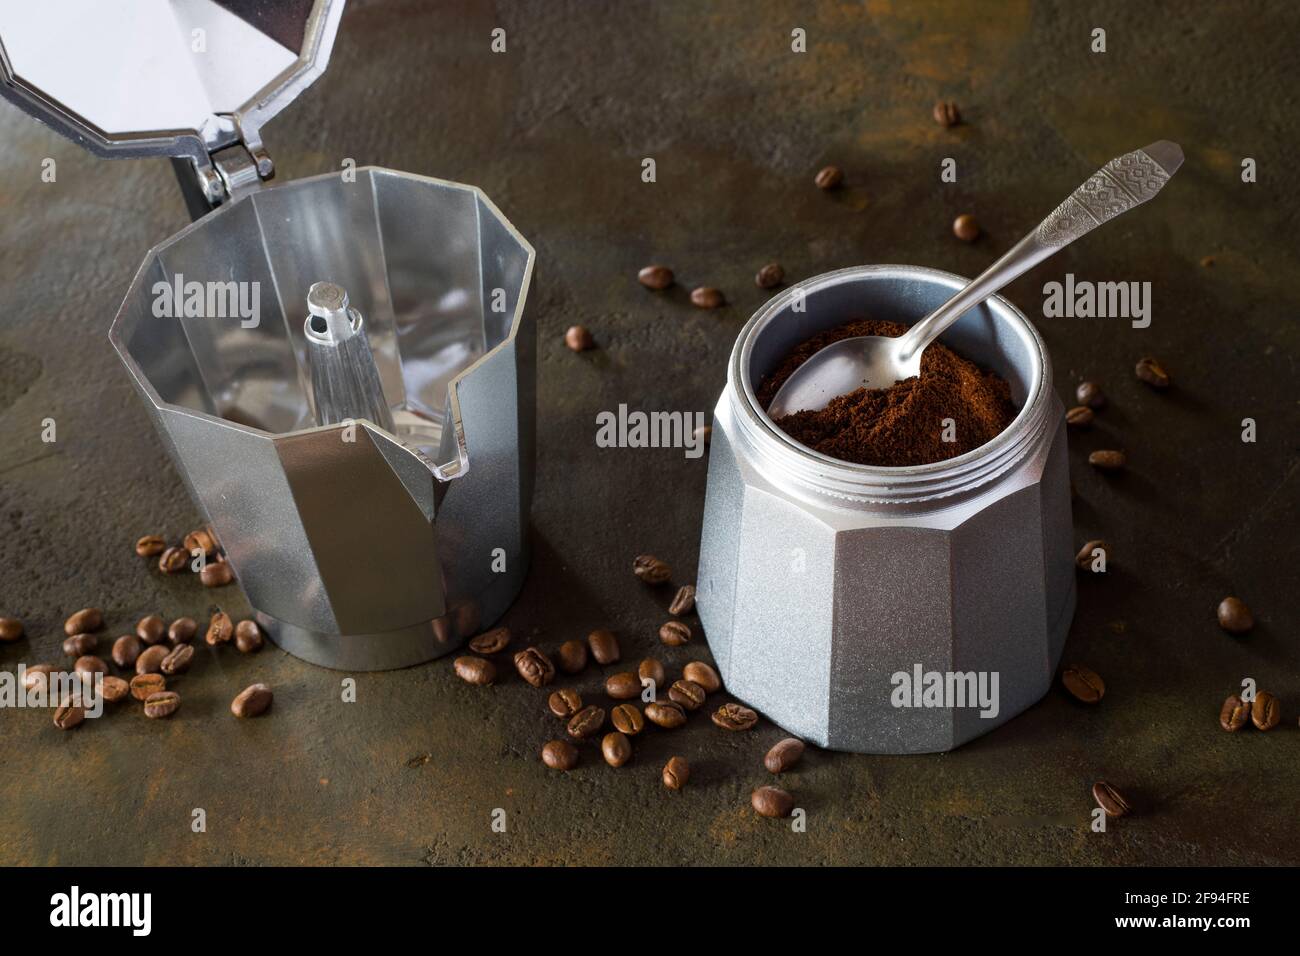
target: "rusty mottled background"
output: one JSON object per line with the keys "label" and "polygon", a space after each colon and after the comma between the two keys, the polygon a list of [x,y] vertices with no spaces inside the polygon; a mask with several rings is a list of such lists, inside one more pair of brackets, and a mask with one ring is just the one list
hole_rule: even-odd
{"label": "rusty mottled background", "polygon": [[[751,276],[773,258],[795,279],[862,262],[903,262],[976,274],[1105,160],[1160,137],[1182,143],[1188,163],[1157,201],[1077,244],[1010,287],[1010,298],[1040,316],[1043,282],[1063,277],[1153,282],[1154,323],[1140,332],[1121,320],[1041,319],[1063,395],[1083,375],[1101,382],[1112,400],[1092,432],[1072,436],[1077,538],[1106,537],[1114,564],[1104,580],[1085,579],[1067,655],[1104,675],[1108,696],[1089,710],[1057,690],[1008,726],[949,755],[886,758],[813,752],[784,782],[809,814],[803,835],[748,810],[750,788],[770,781],[760,757],[782,733],[765,722],[749,735],[723,734],[698,714],[683,731],[643,733],[630,766],[612,771],[591,747],[568,776],[544,770],[536,754],[557,728],[538,693],[513,676],[486,690],[459,683],[449,661],[357,678],[359,702],[340,702],[340,677],[268,649],[254,657],[202,647],[176,719],[149,722],[135,705],[63,734],[44,712],[0,712],[0,864],[876,863],[1300,863],[1297,479],[1297,60],[1300,8],[1290,3],[938,3],[352,2],[346,11],[329,72],[265,132],[283,178],[336,170],[344,157],[480,185],[538,249],[539,449],[533,574],[505,623],[549,649],[598,625],[617,629],[629,660],[660,652],[671,668],[709,653],[701,636],[685,649],[660,649],[655,634],[669,596],[631,578],[631,556],[647,550],[671,561],[681,582],[694,575],[706,464],[670,450],[598,450],[594,415],[617,406],[708,411],[718,397],[733,336],[764,297]],[[238,615],[243,598],[160,576],[130,550],[140,533],[184,534],[198,519],[106,340],[107,325],[145,250],[187,221],[166,161],[99,161],[4,104],[0,121],[0,610],[27,620],[29,638],[0,649],[0,667],[58,659],[62,619],[87,603],[104,607],[112,637],[146,613],[203,615],[215,597]],[[1218,705],[1247,675],[1282,698],[1284,724],[1273,733],[1219,731]],[[1101,777],[1128,794],[1137,811],[1102,835],[1089,832],[1090,784]],[[236,723],[227,703],[253,679],[273,684],[277,700],[268,718]],[[1245,598],[1260,624],[1237,639],[1215,627],[1214,606],[1228,592]],[[1134,380],[1133,362],[1150,353],[1168,364],[1177,386],[1161,395]],[[1090,471],[1086,451],[1115,445],[1130,451],[1131,471],[1114,479]],[[664,296],[641,289],[634,274],[650,261],[671,264],[681,284]],[[665,791],[658,771],[677,752],[695,768],[684,793]],[[725,289],[730,305],[714,313],[691,308],[686,291],[705,282]],[[949,223],[963,210],[978,216],[986,235],[971,246],[953,240]],[[944,131],[929,118],[936,97],[957,99],[966,124]],[[592,328],[600,350],[575,356],[561,342],[572,322]],[[811,179],[829,161],[846,169],[847,189],[823,195]],[[941,158],[957,158],[959,183],[939,184]],[[1092,27],[1107,29],[1107,53],[1088,52]],[[507,29],[508,53],[489,52],[490,30]],[[790,30],[807,29],[808,53],[790,53]],[[1260,181],[1242,184],[1240,160],[1255,157]],[[1242,418],[1258,420],[1258,443],[1239,441]],[[57,159],[58,183],[40,182],[42,158]],[[645,156],[658,160],[658,183],[639,181]],[[602,675],[592,667],[576,686],[594,695]],[[207,833],[191,833],[191,810],[206,809]],[[39,440],[44,417],[57,420],[57,443]],[[508,833],[490,830],[493,808],[507,811]]]}

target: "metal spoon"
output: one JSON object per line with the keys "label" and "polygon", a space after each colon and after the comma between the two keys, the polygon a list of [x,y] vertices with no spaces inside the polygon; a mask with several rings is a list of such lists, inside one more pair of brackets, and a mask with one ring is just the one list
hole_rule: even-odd
{"label": "metal spoon", "polygon": [[816,352],[785,381],[768,408],[768,415],[775,420],[798,411],[822,409],[833,399],[862,387],[877,389],[920,374],[922,353],[926,347],[970,309],[984,301],[1020,275],[1101,224],[1154,197],[1184,162],[1182,150],[1173,142],[1161,141],[1114,159],[1097,172],[992,266],[899,337],[866,336],[843,339]]}

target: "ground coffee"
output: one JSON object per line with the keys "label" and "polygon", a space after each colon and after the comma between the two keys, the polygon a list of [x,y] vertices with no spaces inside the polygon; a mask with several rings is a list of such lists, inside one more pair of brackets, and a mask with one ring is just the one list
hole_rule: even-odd
{"label": "ground coffee", "polygon": [[[777,420],[776,424],[797,441],[817,451],[848,462],[878,466],[904,466],[926,464],[953,458],[983,445],[1005,429],[1017,413],[1006,381],[936,342],[924,351],[920,376],[898,382],[886,389],[861,389],[836,398],[823,410],[799,412]],[[859,319],[820,333],[795,347],[758,389],[758,401],[766,408],[784,382],[804,362],[824,346],[851,336],[898,336],[907,330],[901,323]],[[945,441],[945,418],[954,421],[947,433],[953,440]]]}

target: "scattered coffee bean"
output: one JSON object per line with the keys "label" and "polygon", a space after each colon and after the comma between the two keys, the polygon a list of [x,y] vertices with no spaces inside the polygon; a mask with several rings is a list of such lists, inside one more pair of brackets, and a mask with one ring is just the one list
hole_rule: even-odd
{"label": "scattered coffee bean", "polygon": [[691,613],[695,606],[696,588],[690,584],[679,587],[669,607],[669,613],[675,616],[683,616]]}
{"label": "scattered coffee bean", "polygon": [[779,774],[791,769],[799,760],[805,751],[805,745],[801,740],[792,737],[783,739],[773,746],[764,757],[764,764],[767,770],[774,774]]}
{"label": "scattered coffee bean", "polygon": [[569,721],[566,728],[571,737],[581,740],[591,738],[600,731],[606,720],[606,711],[597,705],[588,705],[576,713]]}
{"label": "scattered coffee bean", "polygon": [[758,717],[757,713],[751,709],[734,702],[729,702],[717,710],[712,716],[712,721],[716,726],[729,731],[743,731],[751,729],[757,723]]}
{"label": "scattered coffee bean", "polygon": [[20,640],[24,634],[24,625],[20,619],[8,617],[0,617],[0,643],[11,643]]}
{"label": "scattered coffee bean", "polygon": [[86,608],[75,613],[66,620],[64,626],[65,635],[70,637],[78,634],[96,632],[104,627],[102,612],[97,608]]}
{"label": "scattered coffee bean", "polygon": [[80,725],[85,720],[85,711],[81,706],[66,704],[56,708],[53,717],[54,726],[61,730],[70,730]]}
{"label": "scattered coffee bean", "polygon": [[166,638],[166,625],[163,619],[158,615],[150,615],[143,618],[137,623],[136,634],[145,644],[152,646],[160,643]]}
{"label": "scattered coffee bean", "polygon": [[690,766],[684,757],[674,756],[669,759],[662,772],[662,779],[665,786],[673,790],[681,790],[689,780],[690,774]]}
{"label": "scattered coffee bean", "polygon": [[954,235],[959,239],[966,242],[973,242],[980,235],[980,228],[974,216],[970,214],[962,214],[955,219],[952,227]]}
{"label": "scattered coffee bean", "polygon": [[641,692],[642,687],[638,674],[631,672],[618,672],[607,677],[605,683],[605,690],[608,696],[616,700],[625,700],[636,698]]}
{"label": "scattered coffee bean", "polygon": [[690,294],[690,300],[696,307],[704,309],[714,309],[719,308],[725,304],[725,297],[719,289],[712,287],[696,287]]}
{"label": "scattered coffee bean", "polygon": [[662,643],[668,646],[681,646],[689,642],[691,635],[691,628],[682,621],[674,620],[664,623],[659,630],[659,636]]}
{"label": "scattered coffee bean", "polygon": [[960,123],[961,119],[957,104],[952,101],[939,101],[934,104],[932,115],[936,123],[946,128],[950,128]]}
{"label": "scattered coffee bean", "polygon": [[78,657],[74,664],[74,672],[84,675],[102,674],[106,674],[108,670],[106,662],[97,656],[89,655]]}
{"label": "scattered coffee bean", "polygon": [[470,656],[463,656],[455,659],[453,663],[456,675],[466,682],[475,685],[484,686],[492,684],[496,678],[496,669],[494,664],[485,658]]}
{"label": "scattered coffee bean", "polygon": [[1171,382],[1170,376],[1160,363],[1153,358],[1143,357],[1136,365],[1135,371],[1138,379],[1157,389],[1167,389]]}
{"label": "scattered coffee bean", "polygon": [[616,731],[606,734],[603,738],[601,744],[602,755],[609,766],[617,768],[624,766],[630,759],[632,755],[632,747],[629,738],[620,732]]}
{"label": "scattered coffee bean", "polygon": [[1108,471],[1118,471],[1125,468],[1127,461],[1125,452],[1118,450],[1107,449],[1092,451],[1088,456],[1088,462],[1099,470]]}
{"label": "scattered coffee bean", "polygon": [[205,638],[205,642],[211,646],[223,645],[230,642],[233,636],[234,630],[233,622],[228,614],[222,611],[218,611],[212,614]]}
{"label": "scattered coffee bean", "polygon": [[171,676],[187,672],[191,667],[195,653],[193,645],[187,644],[181,644],[171,649],[160,665],[160,669],[163,674]]}
{"label": "scattered coffee bean", "polygon": [[694,428],[693,435],[697,441],[702,441],[706,447],[710,445],[711,441],[712,426],[708,425]]}
{"label": "scattered coffee bean", "polygon": [[530,646],[514,655],[513,660],[517,671],[524,680],[534,687],[540,687],[551,683],[555,675],[555,668],[547,655],[538,648]]}
{"label": "scattered coffee bean", "polygon": [[591,632],[588,636],[588,643],[592,657],[601,665],[605,665],[617,662],[621,656],[620,648],[615,635],[609,630],[599,629]]}
{"label": "scattered coffee bean", "polygon": [[[476,653],[486,655],[495,654],[505,649],[511,641],[511,631],[505,627],[499,627],[478,635],[469,642],[469,648]],[[563,662],[563,656],[561,652],[561,662]]]}
{"label": "scattered coffee bean", "polygon": [[686,721],[686,712],[680,704],[674,701],[660,699],[646,704],[644,711],[644,716],[656,725],[665,729],[674,729],[683,725]]}
{"label": "scattered coffee bean", "polygon": [[548,706],[550,710],[556,717],[567,721],[583,709],[583,702],[579,692],[566,688],[553,692],[548,699]]}
{"label": "scattered coffee bean", "polygon": [[706,695],[703,687],[690,680],[682,679],[673,683],[668,692],[670,700],[680,703],[686,711],[695,711],[704,704]]}
{"label": "scattered coffee bean", "polygon": [[674,272],[666,266],[658,265],[651,265],[641,269],[638,274],[638,281],[647,288],[658,291],[665,289],[672,285],[674,281]]}
{"label": "scattered coffee bean", "polygon": [[715,669],[708,664],[701,661],[691,661],[686,664],[683,670],[683,678],[693,682],[698,685],[707,693],[717,692],[721,687],[721,680]]}
{"label": "scattered coffee bean", "polygon": [[226,561],[206,562],[200,573],[201,583],[206,587],[212,588],[226,586],[233,581],[234,575],[230,564]]}
{"label": "scattered coffee bean", "polygon": [[633,567],[634,574],[641,580],[647,583],[656,585],[666,582],[671,576],[671,567],[667,564],[652,555],[645,554],[637,556],[634,560]]}
{"label": "scattered coffee bean", "polygon": [[611,722],[618,731],[629,736],[636,736],[644,728],[644,718],[641,712],[635,705],[625,703],[614,706],[610,714]]}
{"label": "scattered coffee bean", "polygon": [[269,685],[259,682],[248,686],[235,697],[231,705],[231,712],[237,718],[251,718],[259,716],[269,709],[273,701],[273,691]]}
{"label": "scattered coffee bean", "polygon": [[641,681],[652,680],[657,688],[663,685],[666,679],[666,673],[664,667],[657,659],[648,658],[641,661],[638,667],[638,677]]}
{"label": "scattered coffee bean", "polygon": [[1229,633],[1238,634],[1249,632],[1254,626],[1253,615],[1247,605],[1237,597],[1231,596],[1224,598],[1217,607],[1217,618],[1220,627]]}
{"label": "scattered coffee bean", "polygon": [[1262,731],[1267,731],[1277,726],[1281,720],[1281,706],[1277,697],[1266,691],[1258,691],[1254,700],[1251,705],[1251,719],[1256,728]]}
{"label": "scattered coffee bean", "polygon": [[197,633],[198,626],[194,619],[187,617],[182,617],[173,621],[168,629],[168,637],[171,644],[187,644],[192,642]]}
{"label": "scattered coffee bean", "polygon": [[161,670],[162,661],[169,655],[170,649],[163,645],[157,645],[145,649],[139,654],[135,662],[135,670],[138,675],[157,673]]}
{"label": "scattered coffee bean", "polygon": [[166,690],[166,680],[164,676],[158,673],[147,673],[138,675],[132,678],[129,684],[130,693],[137,700],[144,701],[154,694]]}
{"label": "scattered coffee bean", "polygon": [[206,556],[212,556],[217,550],[216,538],[205,528],[188,533],[183,540],[183,546],[191,555],[196,551],[200,551]]}
{"label": "scattered coffee bean", "polygon": [[172,546],[163,551],[159,559],[158,566],[160,571],[165,574],[175,574],[186,570],[189,565],[189,554],[184,548],[177,546]]}
{"label": "scattered coffee bean", "polygon": [[261,629],[253,619],[246,619],[239,622],[235,629],[235,643],[238,650],[243,653],[253,653],[261,650],[264,645],[264,640]]}
{"label": "scattered coffee bean", "polygon": [[128,682],[118,677],[110,675],[103,678],[102,693],[104,701],[111,703],[119,702],[129,694],[129,686]]}
{"label": "scattered coffee bean", "polygon": [[544,745],[541,756],[544,764],[551,769],[566,771],[573,769],[577,765],[579,752],[575,746],[567,741],[561,740],[551,740]]}
{"label": "scattered coffee bean", "polygon": [[93,653],[98,644],[98,636],[91,634],[77,634],[64,640],[62,644],[62,651],[67,657],[78,658]]}
{"label": "scattered coffee bean", "polygon": [[1094,704],[1100,701],[1105,693],[1105,684],[1101,677],[1089,668],[1081,665],[1073,664],[1068,667],[1062,672],[1061,679],[1063,685],[1070,694],[1083,703]]}
{"label": "scattered coffee bean", "polygon": [[825,190],[832,190],[842,185],[844,177],[841,169],[833,165],[829,165],[822,168],[816,175],[814,181],[815,185],[820,189]]}
{"label": "scattered coffee bean", "polygon": [[1094,421],[1095,415],[1092,409],[1084,405],[1080,405],[1072,408],[1067,411],[1066,416],[1067,425],[1073,427],[1081,429],[1085,429],[1090,427]]}
{"label": "scattered coffee bean", "polygon": [[1091,381],[1083,381],[1076,387],[1076,401],[1081,405],[1094,409],[1101,409],[1106,403],[1106,399],[1099,385]]}
{"label": "scattered coffee bean", "polygon": [[[1077,554],[1075,560],[1076,565],[1080,570],[1091,571],[1094,560],[1100,558],[1109,563],[1109,553],[1106,541],[1099,539],[1087,541]],[[1101,555],[1096,555],[1093,551],[1100,551]]]}
{"label": "scattered coffee bean", "polygon": [[1236,732],[1243,728],[1250,720],[1252,705],[1244,701],[1236,694],[1229,696],[1222,705],[1219,719],[1220,725],[1225,731]]}
{"label": "scattered coffee bean", "polygon": [[794,797],[783,789],[771,786],[761,786],[753,791],[751,797],[751,805],[756,812],[764,817],[779,818],[789,816],[794,808]]}
{"label": "scattered coffee bean", "polygon": [[576,639],[563,642],[558,651],[559,668],[567,674],[577,674],[586,668],[588,657],[587,643]]}
{"label": "scattered coffee bean", "polygon": [[564,337],[565,344],[572,351],[579,352],[595,348],[595,340],[590,331],[585,326],[575,325],[568,328]]}
{"label": "scattered coffee bean", "polygon": [[784,271],[780,263],[772,262],[763,266],[757,273],[755,277],[755,284],[762,289],[770,289],[780,285],[784,280]]}
{"label": "scattered coffee bean", "polygon": [[138,539],[135,545],[135,553],[141,557],[154,557],[162,553],[166,547],[165,541],[160,535],[145,535]]}
{"label": "scattered coffee bean", "polygon": [[123,635],[116,640],[112,646],[111,655],[113,661],[119,668],[130,669],[134,667],[137,660],[144,648],[143,642],[135,635]]}
{"label": "scattered coffee bean", "polygon": [[39,687],[49,688],[49,675],[55,671],[55,665],[47,664],[39,664],[26,667],[23,678],[24,689],[28,691],[34,691]]}
{"label": "scattered coffee bean", "polygon": [[149,696],[144,703],[144,710],[146,717],[153,719],[161,719],[171,717],[180,707],[180,696],[175,691],[162,691]]}
{"label": "scattered coffee bean", "polygon": [[1103,781],[1099,781],[1093,785],[1092,794],[1095,801],[1103,810],[1108,817],[1119,818],[1127,815],[1130,811],[1130,806],[1120,793],[1111,785]]}

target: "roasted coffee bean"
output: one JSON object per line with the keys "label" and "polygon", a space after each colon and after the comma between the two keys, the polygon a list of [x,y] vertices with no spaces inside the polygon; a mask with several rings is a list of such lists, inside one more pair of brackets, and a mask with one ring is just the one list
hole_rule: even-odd
{"label": "roasted coffee bean", "polygon": [[617,731],[606,734],[603,738],[601,744],[602,755],[609,766],[617,768],[625,765],[630,759],[632,755],[632,748],[629,738],[622,733]]}
{"label": "roasted coffee bean", "polygon": [[1252,707],[1251,703],[1243,701],[1239,696],[1234,694],[1229,696],[1222,705],[1219,719],[1221,727],[1226,731],[1235,732],[1243,728],[1250,720]]}
{"label": "roasted coffee bean", "polygon": [[207,562],[200,572],[201,583],[206,587],[212,588],[225,586],[231,583],[234,578],[233,570],[227,561]]}
{"label": "roasted coffee bean", "polygon": [[135,660],[135,669],[137,674],[143,674],[158,673],[161,669],[161,665],[170,652],[169,648],[163,645],[158,645],[144,649]]}
{"label": "roasted coffee bean", "polygon": [[[1108,547],[1105,541],[1100,539],[1096,539],[1086,542],[1077,554],[1075,560],[1076,565],[1080,570],[1092,571],[1093,562],[1099,558],[1107,562],[1109,561]],[[1094,551],[1101,551],[1100,555],[1094,554]]]}
{"label": "roasted coffee bean", "polygon": [[1169,387],[1171,380],[1169,374],[1155,358],[1143,357],[1136,365],[1135,371],[1138,379],[1157,389],[1165,389]]}
{"label": "roasted coffee bean", "polygon": [[197,633],[198,625],[194,619],[187,617],[182,617],[173,621],[168,629],[168,637],[171,644],[187,644],[192,642]]}
{"label": "roasted coffee bean", "polygon": [[505,649],[511,641],[511,631],[505,627],[499,627],[483,633],[473,638],[469,643],[469,648],[476,653],[486,655],[497,653]]}
{"label": "roasted coffee bean", "polygon": [[89,655],[78,657],[74,664],[74,671],[79,674],[85,675],[102,674],[106,674],[108,670],[107,663],[97,656]]}
{"label": "roasted coffee bean", "polygon": [[118,677],[109,675],[104,677],[102,687],[102,694],[105,701],[111,703],[119,702],[129,694],[129,686],[128,682]]}
{"label": "roasted coffee bean", "polygon": [[215,537],[206,528],[190,532],[183,538],[183,545],[186,551],[193,555],[196,551],[200,551],[206,556],[212,556],[217,550],[217,543]]}
{"label": "roasted coffee bean", "polygon": [[579,352],[595,348],[595,340],[590,331],[585,326],[575,325],[568,328],[564,337],[565,344],[572,351]]}
{"label": "roasted coffee bean", "polygon": [[166,689],[166,679],[162,674],[156,673],[137,674],[130,680],[129,687],[131,695],[138,700],[143,701],[149,697]]}
{"label": "roasted coffee bean", "polygon": [[173,648],[161,662],[160,669],[163,674],[170,676],[185,673],[191,667],[195,653],[193,645],[181,644]]}
{"label": "roasted coffee bean", "polygon": [[751,797],[751,804],[754,810],[761,816],[773,818],[780,818],[789,816],[794,808],[794,797],[783,789],[771,786],[761,786],[753,791]]}
{"label": "roasted coffee bean", "polygon": [[704,309],[715,309],[725,305],[725,297],[718,288],[701,286],[692,290],[690,294],[690,300],[696,307]]}
{"label": "roasted coffee bean", "polygon": [[1095,801],[1103,810],[1108,817],[1117,818],[1125,816],[1130,812],[1130,806],[1120,793],[1111,785],[1103,781],[1099,781],[1093,785],[1092,794]]}
{"label": "roasted coffee bean", "polygon": [[1090,427],[1094,421],[1095,415],[1092,409],[1084,405],[1080,405],[1072,408],[1067,411],[1066,416],[1067,425],[1073,427],[1082,429]]}
{"label": "roasted coffee bean", "polygon": [[64,640],[62,644],[62,651],[67,657],[78,658],[93,653],[98,644],[98,636],[91,634],[77,634]]}
{"label": "roasted coffee bean", "polygon": [[66,704],[56,708],[53,717],[54,726],[61,730],[70,730],[80,725],[85,720],[85,711],[81,706]]}
{"label": "roasted coffee bean", "polygon": [[549,768],[564,771],[572,770],[577,764],[579,753],[578,749],[572,744],[563,740],[551,740],[544,745],[541,756],[544,764]]}
{"label": "roasted coffee bean", "polygon": [[934,104],[932,115],[936,123],[946,128],[950,128],[960,123],[961,119],[957,104],[952,101],[939,101]]}
{"label": "roasted coffee bean", "polygon": [[238,650],[243,653],[253,653],[261,650],[264,645],[264,639],[260,628],[256,622],[249,618],[239,622],[235,629],[235,643]]}
{"label": "roasted coffee bean", "polygon": [[1278,725],[1281,719],[1281,708],[1279,700],[1272,694],[1266,691],[1258,691],[1254,700],[1251,705],[1251,719],[1256,728],[1262,731],[1270,730]]}
{"label": "roasted coffee bean", "polygon": [[703,687],[690,680],[682,679],[673,683],[668,693],[670,699],[682,705],[687,711],[694,711],[704,704],[706,695]]}
{"label": "roasted coffee bean", "polygon": [[820,189],[825,190],[832,190],[842,185],[844,177],[841,169],[833,165],[829,165],[822,168],[816,175],[814,181],[815,185]]}
{"label": "roasted coffee bean", "polygon": [[159,719],[171,717],[180,707],[180,697],[175,691],[163,691],[151,695],[144,701],[144,710],[146,717],[153,719]]}
{"label": "roasted coffee bean", "polygon": [[1217,607],[1217,619],[1220,627],[1229,633],[1240,634],[1248,632],[1254,627],[1253,615],[1247,605],[1237,597],[1230,596],[1223,599]]}
{"label": "roasted coffee bean", "polygon": [[569,674],[575,674],[580,672],[586,667],[588,659],[588,651],[586,642],[575,639],[571,639],[563,643],[560,647],[557,655],[560,669]]}
{"label": "roasted coffee bean", "polygon": [[683,622],[678,620],[671,620],[660,626],[659,636],[662,643],[668,646],[681,646],[689,642],[691,635],[691,628]]}
{"label": "roasted coffee bean", "polygon": [[804,753],[805,745],[802,740],[791,737],[780,741],[772,747],[764,757],[764,764],[767,770],[774,774],[780,774],[790,769],[797,763]]}
{"label": "roasted coffee bean", "polygon": [[780,285],[784,280],[784,271],[780,263],[772,262],[763,266],[757,273],[755,277],[755,284],[762,289],[770,289]]}
{"label": "roasted coffee bean", "polygon": [[686,758],[675,756],[668,760],[662,772],[662,780],[665,786],[673,790],[681,790],[689,780],[690,774],[690,768]]}
{"label": "roasted coffee bean", "polygon": [[720,728],[731,731],[744,731],[753,727],[757,722],[758,716],[755,711],[737,703],[729,702],[717,710],[712,716],[712,722]]}
{"label": "roasted coffee bean", "polygon": [[163,619],[158,615],[150,615],[141,619],[136,626],[136,634],[145,644],[152,646],[160,643],[166,638],[166,625]]}
{"label": "roasted coffee bean", "polygon": [[638,274],[638,280],[643,286],[657,291],[665,289],[674,283],[674,272],[666,266],[658,265],[651,265],[641,269]]}
{"label": "roasted coffee bean", "polygon": [[697,441],[702,441],[706,447],[710,445],[712,429],[710,425],[697,427],[693,431],[693,435]]}
{"label": "roasted coffee bean", "polygon": [[624,703],[614,706],[610,713],[611,722],[618,731],[629,736],[635,736],[644,728],[644,718],[641,712],[635,705]]}
{"label": "roasted coffee bean", "polygon": [[539,687],[547,685],[554,679],[555,669],[552,663],[545,653],[535,647],[529,647],[513,655],[513,660],[517,671],[524,680],[534,687]]}
{"label": "roasted coffee bean", "polygon": [[210,621],[205,637],[205,642],[211,646],[223,645],[230,642],[234,633],[234,625],[229,615],[222,611],[217,611],[211,616]]}
{"label": "roasted coffee bean", "polygon": [[616,700],[626,700],[636,698],[641,692],[642,686],[638,674],[631,672],[618,672],[607,677],[605,683],[605,690],[608,696]]}
{"label": "roasted coffee bean", "polygon": [[594,705],[588,705],[576,713],[569,721],[566,728],[568,733],[573,737],[580,740],[590,738],[599,732],[603,726],[606,718],[606,711],[601,707]]}
{"label": "roasted coffee bean", "polygon": [[238,718],[251,718],[259,716],[269,709],[273,701],[273,691],[269,685],[259,682],[248,686],[235,697],[231,705],[231,713]]}
{"label": "roasted coffee bean", "polygon": [[111,655],[113,661],[119,668],[130,669],[134,667],[137,660],[144,648],[143,642],[135,635],[123,635],[116,640],[112,646]]}
{"label": "roasted coffee bean", "polygon": [[1101,409],[1106,403],[1106,399],[1099,385],[1091,381],[1083,381],[1076,387],[1076,401],[1081,405],[1094,409]]}
{"label": "roasted coffee bean", "polygon": [[189,554],[184,548],[177,546],[170,546],[160,555],[158,565],[160,571],[165,574],[175,574],[186,570],[189,565]]}
{"label": "roasted coffee bean", "polygon": [[599,629],[591,632],[587,639],[591,655],[598,664],[605,665],[619,661],[621,656],[620,648],[616,637],[610,630]]}
{"label": "roasted coffee bean", "polygon": [[667,564],[652,555],[644,554],[636,557],[633,564],[633,570],[636,577],[649,584],[661,584],[667,581],[671,576],[671,567]]}
{"label": "roasted coffee bean", "polygon": [[691,661],[686,664],[683,670],[683,678],[693,682],[698,685],[707,693],[717,692],[721,687],[721,679],[713,667],[701,661]]}
{"label": "roasted coffee bean", "polygon": [[666,673],[664,667],[657,659],[648,658],[641,661],[638,667],[638,676],[641,681],[652,680],[657,688],[662,687],[666,679]]}
{"label": "roasted coffee bean", "polygon": [[1083,703],[1094,704],[1100,701],[1105,693],[1105,684],[1101,677],[1089,668],[1076,664],[1072,664],[1063,671],[1061,677],[1062,684],[1070,694]]}
{"label": "roasted coffee bean", "polygon": [[160,535],[145,535],[138,539],[135,545],[135,553],[141,557],[154,557],[162,553],[166,548],[165,540]]}
{"label": "roasted coffee bean", "polygon": [[104,628],[104,623],[102,613],[98,608],[86,608],[75,613],[66,620],[64,626],[65,635],[70,637],[79,634],[96,632]]}
{"label": "roasted coffee bean", "polygon": [[20,640],[24,634],[24,626],[21,620],[16,618],[4,617],[0,617],[0,643],[11,643]]}
{"label": "roasted coffee bean", "polygon": [[553,692],[548,699],[548,706],[551,712],[558,718],[568,720],[583,709],[583,702],[579,693],[572,689],[565,688]]}
{"label": "roasted coffee bean", "polygon": [[33,691],[39,686],[49,688],[49,675],[55,671],[55,666],[50,664],[39,664],[26,667],[24,671],[23,682],[24,690]]}
{"label": "roasted coffee bean", "polygon": [[644,716],[656,725],[666,729],[672,729],[682,726],[686,721],[686,713],[682,705],[670,699],[666,700],[662,699],[648,703],[645,707]]}
{"label": "roasted coffee bean", "polygon": [[1091,452],[1088,456],[1088,463],[1103,471],[1118,471],[1125,468],[1127,461],[1126,453],[1120,450],[1105,449]]}
{"label": "roasted coffee bean", "polygon": [[475,685],[484,686],[492,684],[496,678],[496,669],[494,663],[481,657],[463,656],[454,660],[454,668],[456,675],[466,682]]}
{"label": "roasted coffee bean", "polygon": [[980,235],[980,228],[974,216],[968,213],[957,216],[952,225],[954,235],[959,239],[966,242],[973,242]]}
{"label": "roasted coffee bean", "polygon": [[695,606],[696,588],[692,585],[683,585],[676,593],[669,607],[669,613],[675,616],[683,616],[691,613]]}

